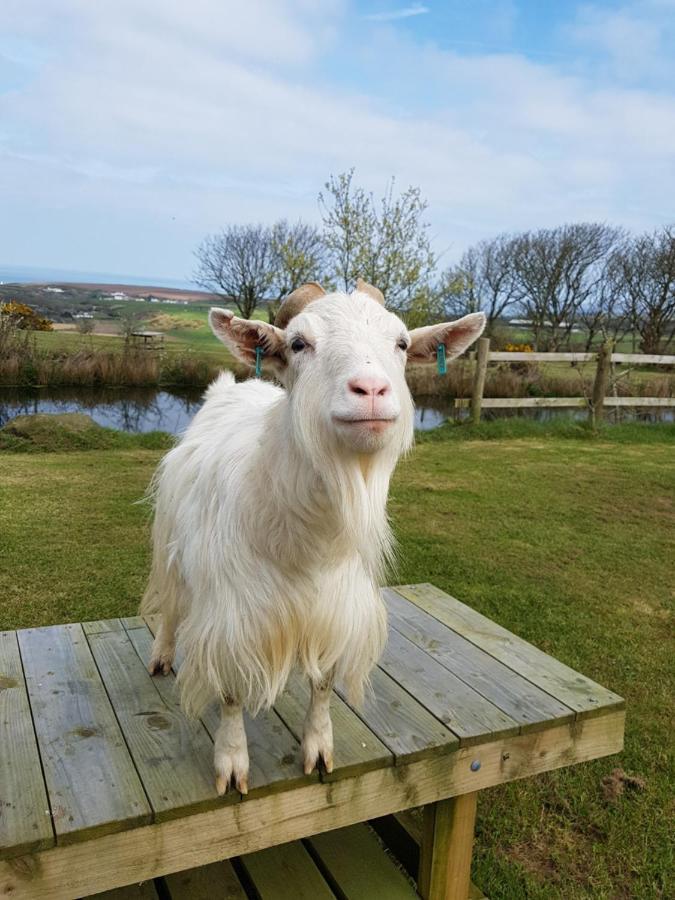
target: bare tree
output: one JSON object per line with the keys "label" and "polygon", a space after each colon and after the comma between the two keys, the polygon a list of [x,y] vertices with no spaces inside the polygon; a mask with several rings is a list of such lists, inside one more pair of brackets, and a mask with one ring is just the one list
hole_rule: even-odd
{"label": "bare tree", "polygon": [[272,245],[275,258],[275,267],[274,290],[277,298],[268,305],[269,322],[273,322],[280,303],[283,298],[302,284],[311,281],[323,281],[326,267],[326,250],[321,232],[316,226],[299,221],[292,224],[285,220],[280,220],[272,227],[271,234]]}
{"label": "bare tree", "polygon": [[602,223],[576,223],[522,234],[513,241],[513,269],[516,286],[520,299],[518,304],[522,313],[532,324],[536,349],[555,350],[568,341],[571,331],[578,319],[580,310],[593,294],[602,276],[602,264],[618,239],[620,231]]}
{"label": "bare tree", "polygon": [[650,234],[638,236],[628,243],[620,258],[620,262],[626,293],[626,304],[631,323],[640,336],[640,349],[645,353],[657,353],[668,348],[675,337],[675,225],[663,227]]}
{"label": "bare tree", "polygon": [[278,272],[278,260],[270,227],[260,224],[256,225],[229,225],[218,234],[207,236],[195,252],[197,263],[194,282],[233,303],[243,318],[250,318],[260,302],[268,293],[273,285]]}
{"label": "bare tree", "polygon": [[397,197],[394,192],[395,180],[391,179],[379,204],[373,195],[354,185],[354,169],[346,173],[330,177],[318,199],[323,218],[324,238],[334,280],[348,291],[359,276],[378,286],[384,294],[388,305],[401,312],[409,310],[420,290],[427,283],[435,265],[435,261],[424,216],[427,206],[418,187],[410,187]]}
{"label": "bare tree", "polygon": [[520,286],[515,277],[514,266],[514,249],[515,239],[509,235],[502,234],[492,239],[479,242],[465,251],[457,265],[446,270],[440,277],[439,287],[446,313],[453,315],[462,315],[480,310],[486,313],[487,321],[486,334],[490,334],[499,318],[520,298]]}
{"label": "bare tree", "polygon": [[625,232],[620,232],[617,239],[617,244],[602,263],[600,275],[593,290],[581,306],[578,313],[578,322],[586,328],[585,351],[590,352],[597,339],[602,343],[611,340],[615,343],[631,329],[631,318],[626,298],[625,282],[622,270],[622,264],[626,246],[627,236]]}

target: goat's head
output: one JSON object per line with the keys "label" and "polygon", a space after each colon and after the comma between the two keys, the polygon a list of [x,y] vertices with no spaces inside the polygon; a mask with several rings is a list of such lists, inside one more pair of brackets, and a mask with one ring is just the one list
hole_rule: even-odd
{"label": "goat's head", "polygon": [[261,321],[239,319],[227,310],[212,308],[209,319],[213,331],[241,361],[254,365],[257,347],[262,347],[264,363],[288,390],[295,424],[306,438],[342,447],[360,454],[377,452],[388,446],[401,453],[412,441],[413,404],[405,378],[405,363],[435,363],[439,345],[443,343],[448,360],[459,355],[479,337],[486,323],[483,313],[470,314],[456,321],[407,330],[403,320],[385,308],[382,292],[360,280],[352,293],[325,293],[316,282],[298,288],[283,302],[273,326]]}

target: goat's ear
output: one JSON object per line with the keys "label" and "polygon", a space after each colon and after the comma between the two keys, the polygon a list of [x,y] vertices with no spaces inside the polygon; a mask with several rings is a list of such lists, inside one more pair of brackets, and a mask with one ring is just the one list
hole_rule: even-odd
{"label": "goat's ear", "polygon": [[263,350],[263,365],[269,366],[277,376],[281,373],[286,365],[284,331],[262,321],[237,318],[231,311],[220,308],[212,308],[209,313],[209,323],[213,332],[233,353],[238,359],[252,366],[256,364],[256,349],[259,345]]}
{"label": "goat's ear", "polygon": [[411,341],[407,354],[408,361],[415,363],[426,363],[435,361],[439,345],[444,343],[447,359],[455,358],[465,351],[482,333],[485,327],[486,319],[484,313],[480,312],[467,315],[456,321],[417,328],[410,333]]}

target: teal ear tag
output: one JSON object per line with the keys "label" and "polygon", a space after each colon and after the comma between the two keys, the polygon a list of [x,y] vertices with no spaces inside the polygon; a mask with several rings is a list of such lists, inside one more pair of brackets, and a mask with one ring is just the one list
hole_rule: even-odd
{"label": "teal ear tag", "polygon": [[262,360],[264,352],[262,346],[257,346],[256,349],[255,374],[255,378],[260,378],[262,373]]}
{"label": "teal ear tag", "polygon": [[446,358],[446,349],[444,343],[439,343],[437,350],[437,370],[440,375],[444,375],[447,373]]}

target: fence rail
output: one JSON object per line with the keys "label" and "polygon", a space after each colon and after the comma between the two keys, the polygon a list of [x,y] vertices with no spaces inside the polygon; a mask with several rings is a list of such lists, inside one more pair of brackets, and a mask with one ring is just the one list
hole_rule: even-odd
{"label": "fence rail", "polygon": [[[587,362],[598,361],[598,352],[523,352],[489,351],[489,361],[506,361],[515,362],[519,361],[542,362]],[[675,365],[675,355],[667,355],[611,353],[611,362],[621,364],[656,365]],[[475,358],[475,353],[470,355]]]}
{"label": "fence rail", "polygon": [[[611,364],[656,365],[675,366],[675,355],[614,353],[611,343],[604,344],[598,352],[554,352],[550,353],[491,351],[489,338],[482,338],[478,340],[477,351],[470,356],[476,361],[471,399],[456,399],[455,408],[470,408],[472,421],[479,423],[482,408],[571,408],[588,407],[590,420],[594,424],[602,419],[605,407],[675,407],[675,397],[630,397],[607,396]],[[596,362],[596,373],[591,397],[532,397],[510,398],[485,398],[483,395],[488,362]]]}

